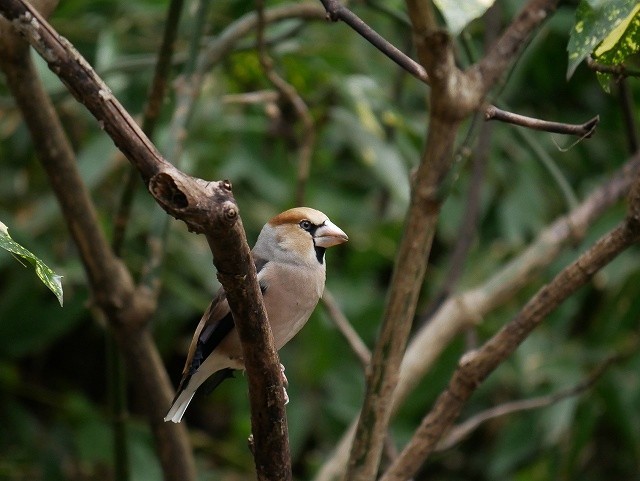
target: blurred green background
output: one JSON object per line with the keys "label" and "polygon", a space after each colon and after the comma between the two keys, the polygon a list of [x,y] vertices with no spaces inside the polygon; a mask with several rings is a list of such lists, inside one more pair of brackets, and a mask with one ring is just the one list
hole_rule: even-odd
{"label": "blurred green background", "polygon": [[[107,401],[105,329],[93,320],[83,269],[17,108],[0,79],[0,220],[9,226],[11,235],[64,276],[64,309],[28,269],[3,250],[0,255],[0,480],[111,480],[113,455]],[[375,340],[409,195],[409,177],[424,144],[427,116],[427,88],[399,69],[345,25],[288,19],[268,29],[277,70],[297,89],[315,118],[317,133],[305,203],[324,212],[351,237],[349,243],[327,253],[327,285],[359,334],[371,348]],[[599,361],[621,350],[633,352],[608,370],[591,390],[543,409],[519,413],[487,422],[461,444],[432,458],[417,479],[467,480],[640,479],[640,357],[636,350],[640,307],[639,253],[635,248],[619,258],[555,312],[473,396],[462,418],[503,402],[552,393],[580,382]],[[568,33],[574,23],[575,3],[567,1],[540,30],[506,79],[493,94],[494,101],[515,112],[555,121],[581,123],[598,114],[601,121],[593,138],[574,144],[575,139],[541,132],[526,132],[528,143],[516,126],[494,123],[480,202],[479,226],[456,291],[475,286],[521,252],[543,227],[569,210],[568,201],[530,143],[550,156],[580,200],[627,160],[630,154],[617,87],[604,94],[593,73],[583,65],[566,81]],[[271,89],[257,59],[253,34],[206,74],[201,95],[189,123],[180,168],[203,179],[231,179],[251,245],[267,218],[295,204],[298,128],[292,110],[278,103],[248,105],[230,101],[229,95]],[[289,379],[289,427],[296,480],[311,478],[359,410],[364,388],[362,367],[321,306],[301,333],[280,353]],[[132,115],[142,112],[168,5],[165,1],[65,0],[57,9],[50,22],[82,52]],[[171,219],[161,277],[163,289],[153,323],[154,334],[174,384],[178,383],[188,341],[217,284],[206,240],[187,232],[184,224]],[[208,396],[198,398],[186,414],[201,479],[250,479],[253,465],[246,441],[250,428],[246,381],[241,373]],[[75,149],[79,167],[96,203],[104,231],[110,236],[128,164],[91,116],[75,101],[39,58],[35,59]],[[442,213],[419,309],[425,310],[445,279],[465,207],[472,169],[470,160],[463,158]],[[444,385],[468,344],[462,336],[450,345],[392,423],[392,439],[401,448]],[[584,243],[564,252],[538,278],[479,324],[474,335],[481,343],[512,317],[536,289],[624,216],[624,205],[617,205],[592,226]],[[141,187],[136,198],[123,257],[138,278],[148,255],[147,233],[163,223],[165,216]],[[134,395],[130,395],[127,430],[133,481],[161,479],[150,435]],[[383,3],[360,2],[354,10],[395,45],[406,49],[411,41],[402,2],[395,0]],[[253,8],[253,3],[225,0],[210,3],[204,45]],[[472,23],[457,42],[461,67],[481,57],[486,25],[482,19]],[[171,87],[154,141],[163,153],[170,156],[175,92]],[[195,21],[192,1],[187,3],[178,41],[175,73],[182,71]],[[502,24],[508,22],[523,2],[508,0],[498,2]],[[478,125],[467,124],[461,133],[473,132],[467,148],[476,149]],[[627,82],[633,97],[640,98],[637,79]]]}

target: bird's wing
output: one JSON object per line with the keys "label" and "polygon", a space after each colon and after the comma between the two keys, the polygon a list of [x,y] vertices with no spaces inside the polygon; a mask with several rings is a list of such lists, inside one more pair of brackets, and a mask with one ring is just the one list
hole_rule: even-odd
{"label": "bird's wing", "polygon": [[[192,339],[183,371],[181,381],[177,391],[179,393],[187,384],[192,376],[206,359],[232,330],[235,326],[233,317],[229,307],[224,288],[221,287],[201,319]],[[259,274],[267,264],[267,261],[254,255],[254,263]],[[261,292],[265,292],[266,286],[261,283]],[[229,377],[227,373],[217,384],[222,381],[225,377]]]}

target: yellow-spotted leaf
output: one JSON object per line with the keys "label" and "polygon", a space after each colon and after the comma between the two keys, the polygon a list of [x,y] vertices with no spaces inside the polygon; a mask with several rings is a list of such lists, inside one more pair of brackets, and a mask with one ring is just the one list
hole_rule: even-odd
{"label": "yellow-spotted leaf", "polygon": [[[595,59],[600,64],[615,66],[623,64],[630,57],[640,51],[640,4],[638,4],[624,20],[603,41],[594,53]],[[614,76],[613,74],[597,72],[597,76],[599,81],[605,91],[609,92],[609,87]]]}
{"label": "yellow-spotted leaf", "polygon": [[571,77],[578,65],[611,35],[615,35],[619,26],[624,23],[638,6],[637,0],[582,0],[576,11],[576,20],[571,32],[568,47],[568,61],[567,78]]}

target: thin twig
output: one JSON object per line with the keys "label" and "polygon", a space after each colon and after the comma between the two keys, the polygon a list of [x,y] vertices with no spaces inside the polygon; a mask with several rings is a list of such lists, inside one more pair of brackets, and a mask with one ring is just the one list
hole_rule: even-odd
{"label": "thin twig", "polygon": [[347,24],[365,39],[389,58],[419,80],[425,83],[429,83],[428,75],[424,67],[398,49],[380,35],[348,8],[341,4],[339,0],[320,0],[324,7],[330,20],[335,22],[341,20]]}
{"label": "thin twig", "polygon": [[[429,77],[424,67],[386,40],[338,0],[320,0],[325,8],[329,19],[333,21],[342,20],[376,48],[397,64],[423,83],[430,84]],[[523,40],[521,36],[523,31],[527,31],[537,26],[555,6],[556,0],[531,1],[529,5],[516,20],[519,24],[518,28],[508,29],[503,35],[494,50],[490,52],[492,61],[484,60],[470,69],[472,71],[480,71],[484,75],[490,75],[493,81],[497,81],[496,72],[502,72],[506,66],[503,61],[495,62],[501,54],[506,53],[512,54],[515,45],[520,45]],[[598,122],[597,117],[579,126],[555,122],[550,122],[510,113],[491,105],[485,106],[486,120],[497,120],[539,130],[588,137],[592,135]],[[483,78],[486,84],[487,79]]]}
{"label": "thin twig", "polygon": [[279,99],[280,95],[276,90],[263,90],[261,91],[250,92],[235,94],[226,94],[221,99],[222,103],[227,104],[269,104],[274,103]]}
{"label": "thin twig", "polygon": [[640,176],[635,177],[629,198],[629,210],[626,219],[615,228],[603,236],[590,248],[554,277],[552,281],[541,288],[514,318],[480,348],[463,356],[446,389],[439,396],[430,412],[425,416],[412,438],[392,465],[382,477],[380,481],[402,481],[413,476],[435,448],[442,436],[459,415],[465,403],[478,387],[501,363],[505,361],[539,324],[565,300],[592,279],[597,272],[640,239]]}
{"label": "thin twig", "polygon": [[569,181],[555,161],[540,144],[535,138],[533,134],[528,130],[518,129],[517,133],[524,142],[531,150],[537,159],[546,169],[551,176],[553,180],[558,186],[564,198],[567,210],[575,208],[578,204],[577,196]]}
{"label": "thin twig", "polygon": [[573,135],[585,138],[591,138],[599,121],[599,116],[594,117],[588,121],[582,124],[571,124],[548,121],[509,112],[492,105],[485,109],[485,120],[497,120],[515,125],[526,127],[530,129],[562,134]]}
{"label": "thin twig", "polygon": [[640,70],[628,67],[623,64],[611,65],[599,63],[594,60],[590,55],[586,59],[586,63],[589,68],[597,72],[601,73],[610,74],[614,76],[618,80],[625,77],[640,77]]}
{"label": "thin twig", "polygon": [[365,369],[369,366],[371,358],[371,353],[367,346],[355,330],[338,305],[335,299],[329,290],[325,289],[322,299],[322,303],[326,309],[329,316],[343,336]]}
{"label": "thin twig", "polygon": [[[574,244],[585,236],[589,227],[613,205],[628,193],[631,180],[640,170],[640,153],[629,160],[605,182],[596,189],[573,211],[549,224],[526,249],[479,285],[445,300],[428,322],[415,334],[406,351],[400,370],[400,375],[393,399],[393,413],[397,411],[454,338],[468,326],[479,323],[488,314],[512,298],[520,290],[544,267],[550,264],[567,244]],[[331,481],[341,477],[345,471],[351,444],[354,436],[356,417],[344,434],[331,455],[325,462],[313,481]]]}
{"label": "thin twig", "polygon": [[258,0],[256,4],[257,16],[257,44],[260,63],[268,79],[294,109],[303,126],[303,132],[299,140],[298,155],[298,163],[296,197],[296,205],[304,205],[306,186],[310,172],[311,160],[316,135],[314,121],[305,102],[295,88],[276,72],[272,60],[267,51],[265,40],[265,29],[266,23],[264,5],[264,0]]}
{"label": "thin twig", "polygon": [[593,386],[613,363],[617,362],[622,356],[616,355],[609,357],[599,364],[584,380],[572,387],[547,395],[534,398],[508,402],[481,412],[473,416],[462,423],[452,428],[438,444],[434,451],[438,452],[447,450],[461,442],[482,424],[489,420],[518,412],[546,407],[555,404],[568,398],[577,396],[582,394]]}

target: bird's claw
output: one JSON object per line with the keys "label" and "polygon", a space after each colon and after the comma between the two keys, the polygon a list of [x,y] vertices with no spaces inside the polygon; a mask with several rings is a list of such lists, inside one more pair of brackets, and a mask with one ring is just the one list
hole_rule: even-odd
{"label": "bird's claw", "polygon": [[282,377],[283,389],[284,405],[286,406],[289,402],[289,397],[286,388],[288,385],[288,380],[284,372],[285,372],[285,368],[283,364],[280,364],[281,375]]}

